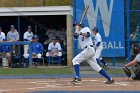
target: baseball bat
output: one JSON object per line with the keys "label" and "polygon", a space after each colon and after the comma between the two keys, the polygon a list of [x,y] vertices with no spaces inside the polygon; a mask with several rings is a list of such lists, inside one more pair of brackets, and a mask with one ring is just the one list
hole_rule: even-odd
{"label": "baseball bat", "polygon": [[87,5],[82,16],[81,21],[80,19],[80,23],[81,25],[83,21],[85,16],[86,16],[87,12],[89,8],[89,5]]}

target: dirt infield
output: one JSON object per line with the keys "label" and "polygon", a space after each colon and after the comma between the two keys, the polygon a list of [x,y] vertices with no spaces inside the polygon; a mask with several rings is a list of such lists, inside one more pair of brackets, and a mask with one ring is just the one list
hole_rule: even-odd
{"label": "dirt infield", "polygon": [[122,90],[126,91],[133,90],[135,91],[140,90],[140,81],[127,80],[127,78],[117,77],[119,78],[115,78],[115,83],[113,84],[109,84],[109,85],[104,83],[105,81],[105,79],[101,78],[83,78],[81,82],[76,83],[72,83],[70,78],[60,78],[42,79],[0,79],[0,93],[20,93],[29,92],[42,91],[63,90],[69,90],[78,91],[78,90],[82,91],[86,90],[93,91],[117,91]]}

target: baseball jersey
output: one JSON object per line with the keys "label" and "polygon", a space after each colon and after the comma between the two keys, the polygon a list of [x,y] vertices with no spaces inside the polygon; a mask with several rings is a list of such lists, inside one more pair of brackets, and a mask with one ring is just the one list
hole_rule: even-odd
{"label": "baseball jersey", "polygon": [[17,31],[17,30],[13,32],[11,31],[8,32],[7,37],[9,40],[19,40],[19,33]]}
{"label": "baseball jersey", "polygon": [[1,45],[0,48],[0,52],[6,52],[4,53],[12,52],[12,46],[10,45]]}
{"label": "baseball jersey", "polygon": [[[86,46],[93,45],[92,39],[90,35],[90,37],[85,37],[81,35],[79,35],[78,40],[79,45],[81,49],[84,49]],[[84,28],[80,30],[80,32],[85,33],[89,32],[91,36],[91,32],[89,28],[88,27],[84,27]]]}
{"label": "baseball jersey", "polygon": [[2,40],[5,39],[5,33],[4,32],[0,32],[0,41],[4,41]]}
{"label": "baseball jersey", "polygon": [[26,31],[24,34],[24,40],[27,41],[32,41],[33,33],[33,32]]}
{"label": "baseball jersey", "polygon": [[44,52],[43,51],[43,45],[41,43],[37,42],[33,42],[32,45],[32,52],[36,53],[36,54]]}
{"label": "baseball jersey", "polygon": [[102,46],[102,38],[100,34],[98,33],[96,33],[94,40],[95,45],[97,45],[98,42],[100,42],[99,46]]}
{"label": "baseball jersey", "polygon": [[53,43],[54,42],[51,42],[48,47],[48,51],[57,52],[62,50],[61,47],[60,43],[56,42],[55,46]]}
{"label": "baseball jersey", "polygon": [[135,57],[134,61],[135,59],[139,64],[140,62],[140,53]]}

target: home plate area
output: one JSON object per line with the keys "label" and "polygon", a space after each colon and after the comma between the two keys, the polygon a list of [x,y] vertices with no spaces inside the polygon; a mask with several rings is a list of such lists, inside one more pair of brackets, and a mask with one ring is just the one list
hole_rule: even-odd
{"label": "home plate area", "polygon": [[[140,81],[127,80],[127,78],[117,77],[118,78],[113,78],[115,79],[115,83],[113,84],[105,84],[105,79],[103,78],[83,78],[81,82],[72,83],[71,80],[73,79],[69,78],[59,78],[41,79],[1,79],[0,82],[0,93],[33,93],[41,93],[42,90],[42,93],[47,93],[47,91],[88,91],[86,90],[91,91],[140,91]],[[36,92],[39,91],[41,92]],[[46,92],[43,92],[44,91]]]}

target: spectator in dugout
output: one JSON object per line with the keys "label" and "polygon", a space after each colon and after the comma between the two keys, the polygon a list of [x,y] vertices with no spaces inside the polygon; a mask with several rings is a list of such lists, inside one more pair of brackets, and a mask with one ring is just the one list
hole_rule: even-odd
{"label": "spectator in dugout", "polygon": [[44,43],[45,50],[48,51],[48,46],[51,41],[52,41],[52,37],[55,37],[56,36],[58,31],[55,30],[57,29],[52,28],[54,27],[50,25],[49,27],[48,25],[48,28],[45,34],[46,38],[45,42]]}
{"label": "spectator in dugout", "polygon": [[[10,45],[0,45],[0,50],[2,57],[7,59],[9,64],[9,68],[12,64],[11,56],[12,50],[12,46]],[[4,37],[3,42],[7,42],[7,38],[5,38]]]}
{"label": "spectator in dugout", "polygon": [[66,30],[63,26],[60,30],[60,31],[57,32],[57,37],[59,38],[59,42],[61,46],[63,52],[65,50],[66,44],[67,43],[66,40]]}
{"label": "spectator in dugout", "polygon": [[[33,27],[29,26],[27,27],[27,31],[25,32],[23,37],[24,41],[32,41],[33,34],[32,29],[32,28]],[[28,55],[29,46],[30,45],[24,45],[24,57],[25,57],[27,53]]]}
{"label": "spectator in dugout", "polygon": [[[39,39],[38,35],[34,35],[32,41],[33,41],[32,44],[32,57],[35,58],[36,58],[36,65],[40,65],[38,64],[40,63],[43,51],[43,46],[39,41],[38,43]],[[29,57],[29,54],[26,54],[25,56],[24,54],[25,60],[26,63]],[[27,63],[27,65],[28,65],[28,64]]]}
{"label": "spectator in dugout", "polygon": [[0,42],[3,42],[3,39],[5,39],[5,34],[6,33],[2,32],[2,27],[0,27]]}
{"label": "spectator in dugout", "polygon": [[53,36],[52,41],[49,45],[48,48],[48,52],[46,53],[47,61],[50,63],[49,57],[57,57],[58,60],[57,60],[59,64],[61,63],[62,59],[62,51],[60,43],[58,42],[56,37],[54,37]]}
{"label": "spectator in dugout", "polygon": [[130,33],[130,39],[133,41],[140,41],[140,26],[137,26],[136,28],[136,32],[135,30],[131,35]]}
{"label": "spectator in dugout", "polygon": [[49,26],[47,30],[45,35],[47,36],[45,37],[48,37],[47,43],[48,41],[50,43],[52,39],[52,37],[56,36],[56,31],[57,33],[56,29],[53,28],[53,26]]}
{"label": "spectator in dugout", "polygon": [[[7,37],[8,41],[14,42],[19,40],[19,34],[15,28],[15,26],[13,25],[10,26],[10,30],[7,34]],[[13,48],[13,52],[15,55],[15,48],[16,48],[14,44]]]}

